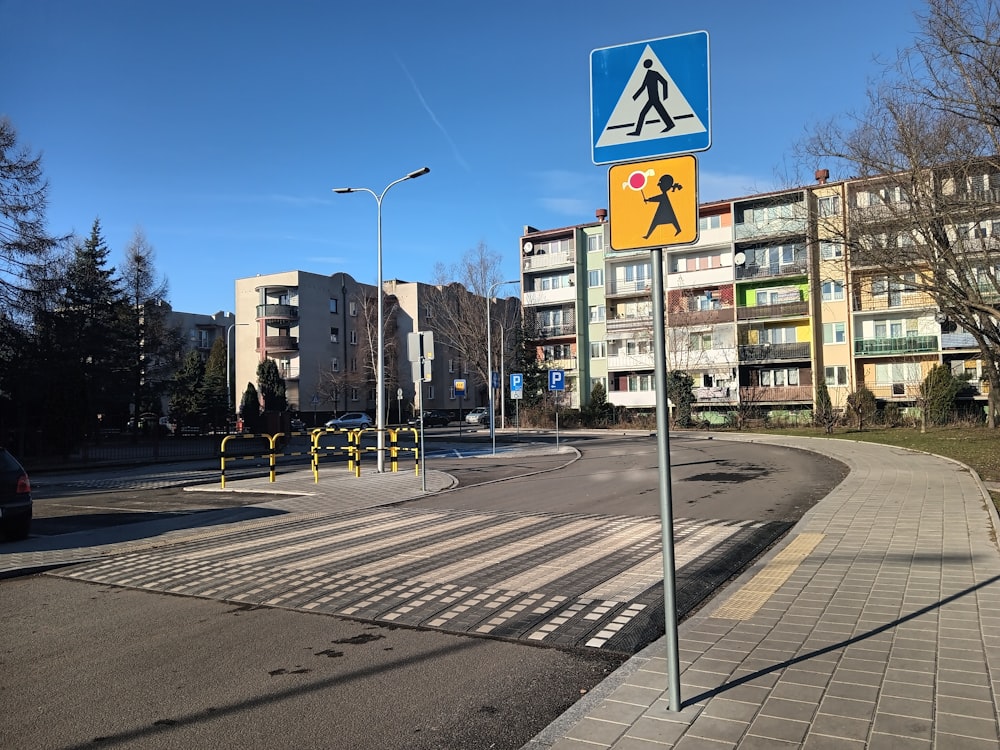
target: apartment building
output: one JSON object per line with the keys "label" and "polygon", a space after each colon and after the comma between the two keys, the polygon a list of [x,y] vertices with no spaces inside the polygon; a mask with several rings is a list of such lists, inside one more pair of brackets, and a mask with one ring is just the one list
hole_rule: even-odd
{"label": "apartment building", "polygon": [[[290,410],[319,420],[335,413],[358,410],[374,413],[376,406],[375,360],[377,349],[377,327],[376,286],[360,283],[344,272],[324,275],[296,270],[237,279],[235,321],[231,335],[235,368],[233,396],[236,405],[250,382],[256,384],[257,365],[268,357],[275,361],[286,385],[286,394]],[[390,279],[384,282],[385,374],[387,421],[403,421],[414,413],[418,398],[407,350],[407,335],[414,331],[435,331],[432,285]],[[436,336],[431,381],[423,384],[423,408],[466,409],[484,404],[485,390],[473,388],[460,400],[453,382],[469,375],[468,363],[455,355],[442,336]]]}
{"label": "apartment building", "polygon": [[[893,200],[892,188],[862,180],[830,182],[828,170],[818,170],[814,185],[704,204],[699,207],[699,239],[692,245],[665,248],[664,262],[667,368],[686,372],[695,380],[695,412],[708,421],[722,421],[733,408],[751,406],[761,413],[788,419],[811,418],[818,383],[825,382],[835,408],[844,409],[849,394],[864,385],[882,402],[914,405],[921,384],[932,366],[945,362],[955,375],[970,377],[972,400],[985,401],[988,389],[974,340],[940,312],[926,290],[926,268],[892,279],[862,251],[866,241],[885,244],[886,237],[860,238],[852,255],[844,241],[864,223],[847,222]],[[566,368],[575,406],[586,402],[594,382],[604,380],[611,403],[642,411],[655,406],[650,253],[613,251],[608,245],[607,212],[600,209],[597,222],[552,230],[526,227],[520,240],[524,314],[537,322],[539,356],[548,366]],[[1000,220],[985,228],[978,224],[949,229],[957,233],[991,232]],[[995,289],[1000,269],[983,268],[990,289]],[[908,242],[905,232],[892,241]],[[1000,175],[994,177],[1000,194]]]}

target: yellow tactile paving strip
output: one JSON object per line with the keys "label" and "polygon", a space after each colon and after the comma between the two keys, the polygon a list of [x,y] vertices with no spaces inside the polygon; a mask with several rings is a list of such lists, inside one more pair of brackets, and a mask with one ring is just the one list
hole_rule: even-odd
{"label": "yellow tactile paving strip", "polygon": [[784,583],[826,535],[817,533],[806,533],[800,535],[793,540],[742,588],[711,614],[711,618],[722,619],[746,620],[751,618]]}

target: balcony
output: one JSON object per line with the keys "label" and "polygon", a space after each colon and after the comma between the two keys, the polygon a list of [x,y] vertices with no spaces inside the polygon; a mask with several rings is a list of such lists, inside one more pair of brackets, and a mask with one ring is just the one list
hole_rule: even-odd
{"label": "balcony", "polygon": [[612,356],[608,356],[606,362],[608,371],[627,372],[652,370],[654,366],[654,357],[653,353],[646,353],[644,354],[627,354]]}
{"label": "balcony", "polygon": [[607,282],[605,288],[605,294],[606,298],[627,296],[648,296],[651,292],[651,281],[646,279],[635,281],[621,281],[615,280]]}
{"label": "balcony", "polygon": [[574,321],[569,323],[550,325],[538,325],[538,334],[543,338],[559,337],[564,336],[571,336],[576,334],[576,325]]}
{"label": "balcony", "polygon": [[525,271],[532,271],[542,269],[546,269],[563,266],[571,266],[575,264],[575,252],[538,254],[530,256],[524,256],[522,260],[522,266]]}
{"label": "balcony", "polygon": [[737,241],[762,239],[766,237],[776,237],[794,234],[805,234],[808,224],[806,220],[804,207],[796,205],[793,210],[802,216],[791,216],[779,217],[772,220],[758,223],[741,222],[733,225],[733,235]]}
{"label": "balcony", "polygon": [[622,317],[608,318],[606,321],[606,329],[608,334],[616,333],[640,331],[652,331],[653,325],[653,319],[651,314],[644,316]]}
{"label": "balcony", "polygon": [[698,404],[731,404],[735,402],[734,395],[734,389],[729,387],[699,387],[693,389],[693,393]]}
{"label": "balcony", "polygon": [[549,359],[543,360],[545,369],[554,370],[575,371],[577,368],[577,357],[568,357],[570,358],[554,359]]}
{"label": "balcony", "polygon": [[671,311],[668,316],[668,326],[673,327],[725,324],[733,322],[733,306],[714,309],[685,311],[683,310]]}
{"label": "balcony", "polygon": [[790,263],[776,263],[765,265],[760,265],[748,263],[744,265],[736,265],[736,280],[745,280],[808,275],[808,262],[803,258]]}
{"label": "balcony", "polygon": [[791,360],[809,360],[811,356],[809,342],[795,342],[797,343],[757,344],[741,344],[738,348],[739,359],[741,363],[752,362],[761,362]]}
{"label": "balcony", "polygon": [[907,336],[896,338],[858,339],[854,341],[854,355],[859,356],[879,356],[936,352],[938,348],[938,340],[936,336]]}
{"label": "balcony", "polygon": [[256,307],[256,313],[257,319],[281,319],[288,320],[297,319],[299,314],[297,306],[285,304],[263,304]]}
{"label": "balcony", "polygon": [[299,380],[299,366],[279,366],[279,373],[284,380]]}
{"label": "balcony", "polygon": [[279,336],[270,336],[264,337],[262,347],[262,340],[259,336],[256,340],[256,351],[279,352],[292,352],[298,350],[298,344],[297,337],[284,335]]}
{"label": "balcony", "polygon": [[749,387],[740,387],[740,402],[751,404],[770,403],[812,403],[812,386],[797,386]]}
{"label": "balcony", "polygon": [[803,317],[808,315],[808,301],[790,303],[752,306],[748,307],[737,307],[737,320],[742,321],[769,318]]}
{"label": "balcony", "polygon": [[576,300],[576,288],[572,286],[555,289],[525,292],[523,296],[523,305],[526,307],[568,302],[572,302]]}
{"label": "balcony", "polygon": [[894,292],[875,295],[863,294],[855,294],[852,300],[852,312],[873,312],[878,311],[926,309],[935,308],[936,306],[932,298],[923,292]]}
{"label": "balcony", "polygon": [[952,349],[979,349],[978,345],[974,337],[970,333],[963,332],[961,333],[942,333],[941,338],[941,350]]}
{"label": "balcony", "polygon": [[656,394],[654,390],[642,391],[626,391],[612,390],[607,393],[608,402],[617,406],[636,408],[648,408],[653,409],[656,405]]}

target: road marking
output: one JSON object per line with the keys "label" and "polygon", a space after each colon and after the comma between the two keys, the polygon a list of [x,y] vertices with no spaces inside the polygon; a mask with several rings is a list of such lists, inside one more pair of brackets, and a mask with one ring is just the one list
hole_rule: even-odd
{"label": "road marking", "polygon": [[815,533],[805,533],[796,537],[744,586],[740,589],[721,606],[710,615],[711,618],[720,619],[749,620],[785,582],[826,535]]}

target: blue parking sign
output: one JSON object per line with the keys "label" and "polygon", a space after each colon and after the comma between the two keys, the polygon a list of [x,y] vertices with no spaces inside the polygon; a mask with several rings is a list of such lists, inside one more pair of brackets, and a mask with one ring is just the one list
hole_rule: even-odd
{"label": "blue parking sign", "polygon": [[511,392],[523,390],[523,374],[519,373],[514,373],[509,375],[510,381],[510,388]]}
{"label": "blue parking sign", "polygon": [[551,391],[565,391],[565,374],[564,370],[549,370],[548,375],[548,389]]}

